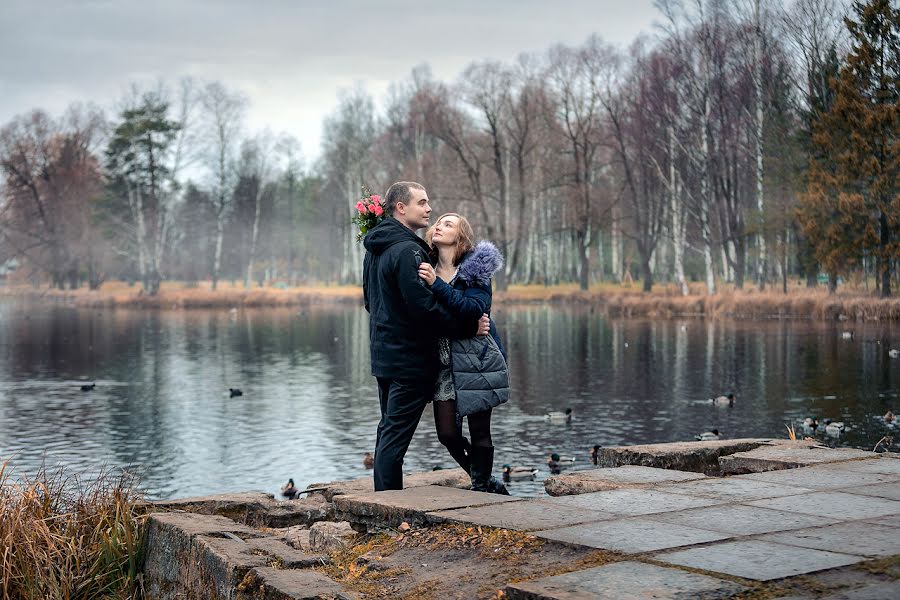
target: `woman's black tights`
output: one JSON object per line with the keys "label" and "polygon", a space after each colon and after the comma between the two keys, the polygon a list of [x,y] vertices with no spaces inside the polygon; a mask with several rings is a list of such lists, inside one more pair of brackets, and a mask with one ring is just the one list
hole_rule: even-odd
{"label": "woman's black tights", "polygon": [[472,436],[471,444],[462,434],[461,428],[457,426],[455,402],[449,401],[433,402],[435,425],[439,440],[443,444],[454,459],[466,472],[470,472],[471,465],[470,450],[472,446],[487,448],[493,447],[490,430],[491,409],[467,416],[470,435]]}

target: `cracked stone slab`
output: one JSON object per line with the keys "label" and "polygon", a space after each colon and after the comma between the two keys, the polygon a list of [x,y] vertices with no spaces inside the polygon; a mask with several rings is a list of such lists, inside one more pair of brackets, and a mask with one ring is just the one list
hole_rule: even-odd
{"label": "cracked stone slab", "polygon": [[822,465],[811,467],[776,471],[772,471],[740,475],[733,479],[760,481],[781,485],[803,487],[818,490],[831,490],[898,481],[894,475],[872,472],[866,472],[837,468],[839,465]]}
{"label": "cracked stone slab", "polygon": [[721,457],[717,460],[724,474],[737,474],[797,468],[806,466],[865,458],[875,456],[872,452],[848,448],[806,447],[796,447],[787,445],[763,446],[746,452],[740,452]]}
{"label": "cracked stone slab", "polygon": [[681,494],[674,494],[656,490],[646,489],[621,489],[570,496],[551,498],[547,502],[610,513],[632,516],[703,507],[722,503],[721,501],[705,498],[693,497]]}
{"label": "cracked stone slab", "polygon": [[771,442],[770,439],[747,439],[682,442],[610,447],[601,448],[598,459],[600,467],[619,467],[625,465],[634,465],[703,473],[709,470],[718,470],[717,460],[720,456],[753,449]]}
{"label": "cracked stone slab", "polygon": [[396,526],[405,521],[411,524],[423,524],[428,522],[427,513],[444,510],[495,504],[518,502],[523,499],[514,497],[439,486],[423,486],[410,488],[355,495],[339,495],[334,497],[336,518],[365,525],[388,526]]}
{"label": "cracked stone slab", "polygon": [[893,516],[878,518],[869,519],[868,522],[874,523],[878,525],[882,525],[894,527],[900,527],[900,515],[893,515]]}
{"label": "cracked stone slab", "polygon": [[543,500],[530,500],[521,502],[497,504],[477,507],[470,507],[433,512],[428,514],[429,519],[438,522],[448,521],[459,522],[523,531],[550,529],[569,526],[587,522],[618,518],[618,515],[557,504],[553,504]]}
{"label": "cracked stone slab", "polygon": [[712,600],[728,598],[746,589],[744,586],[712,577],[640,562],[624,561],[571,573],[508,585],[503,592],[511,600],[644,600],[648,598],[663,600],[674,600],[688,598],[700,598]]}
{"label": "cracked stone slab", "polygon": [[712,530],[738,536],[751,535],[804,528],[840,522],[822,517],[736,504],[727,504],[696,509],[650,515],[645,518],[669,523]]}
{"label": "cracked stone slab", "polygon": [[723,533],[675,524],[652,521],[646,518],[629,518],[610,521],[601,521],[557,529],[535,532],[536,537],[577,545],[625,553],[641,553],[726,539],[733,536]]}
{"label": "cracked stone slab", "polygon": [[269,537],[248,540],[248,552],[261,552],[279,561],[282,567],[287,569],[304,568],[319,566],[330,561],[329,557],[319,554],[310,554],[295,548],[279,538]]}
{"label": "cracked stone slab", "polygon": [[700,481],[665,486],[665,492],[677,493],[717,499],[741,501],[801,494],[814,491],[813,489],[795,486],[791,486],[734,477],[710,478]]}
{"label": "cracked stone slab", "polygon": [[863,557],[767,542],[758,540],[739,540],[663,553],[653,556],[658,560],[667,563],[761,581],[767,581],[849,565],[865,560]]}
{"label": "cracked stone slab", "polygon": [[554,496],[571,495],[631,487],[637,487],[655,484],[696,480],[706,478],[702,473],[691,472],[632,465],[626,465],[621,467],[611,468],[598,468],[551,476],[544,481],[545,489],[549,495]]}
{"label": "cracked stone slab", "polygon": [[749,505],[786,511],[802,513],[843,520],[869,519],[873,518],[900,514],[900,502],[896,501],[841,492],[816,492],[801,495],[752,501],[747,503]]}
{"label": "cracked stone slab", "polygon": [[900,528],[879,525],[863,522],[851,522],[787,532],[771,533],[757,539],[785,544],[871,557],[879,557],[900,555]]}

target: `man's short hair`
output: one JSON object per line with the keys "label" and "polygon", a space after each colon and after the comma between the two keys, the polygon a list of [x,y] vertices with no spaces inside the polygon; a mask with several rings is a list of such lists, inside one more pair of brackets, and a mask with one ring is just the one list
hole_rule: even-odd
{"label": "man's short hair", "polygon": [[386,216],[393,216],[397,202],[409,205],[411,196],[410,191],[412,188],[425,190],[424,186],[416,182],[404,181],[393,183],[388,189],[384,196]]}

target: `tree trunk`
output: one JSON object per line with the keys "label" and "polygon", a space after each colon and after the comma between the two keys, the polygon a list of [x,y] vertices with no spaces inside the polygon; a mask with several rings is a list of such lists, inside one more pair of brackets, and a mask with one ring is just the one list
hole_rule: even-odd
{"label": "tree trunk", "polygon": [[217,213],[216,226],[216,237],[212,278],[212,291],[216,290],[220,274],[222,249],[224,232],[224,207],[221,203]]}
{"label": "tree trunk", "polygon": [[256,251],[258,236],[261,207],[262,192],[263,182],[261,177],[257,183],[257,187],[255,195],[255,202],[254,219],[251,234],[251,240],[248,261],[245,278],[244,287],[248,288],[253,278],[253,273]]}
{"label": "tree trunk", "polygon": [[763,181],[763,150],[762,146],[763,132],[762,64],[763,60],[762,51],[762,28],[760,18],[760,8],[761,0],[755,0],[754,5],[755,34],[754,39],[754,83],[756,116],[755,121],[755,139],[756,167],[755,171],[758,220],[758,246],[757,279],[760,292],[765,290],[767,265],[764,212]]}
{"label": "tree trunk", "polygon": [[881,297],[886,298],[891,296],[891,260],[887,252],[890,242],[890,227],[887,216],[883,210],[879,215],[880,233],[880,252],[878,256],[879,260],[879,273],[881,280]]}

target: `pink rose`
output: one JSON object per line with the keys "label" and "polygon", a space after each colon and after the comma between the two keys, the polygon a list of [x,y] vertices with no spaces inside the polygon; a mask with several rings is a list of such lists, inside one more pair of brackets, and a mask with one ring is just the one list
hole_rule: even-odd
{"label": "pink rose", "polygon": [[366,207],[362,201],[358,201],[356,205],[358,212],[362,213],[366,213],[367,211]]}
{"label": "pink rose", "polygon": [[382,204],[376,204],[372,206],[372,211],[376,216],[380,216],[383,214],[384,210],[381,205]]}
{"label": "pink rose", "polygon": [[370,198],[373,203],[380,204],[381,202],[381,197],[378,195],[372,195]]}

